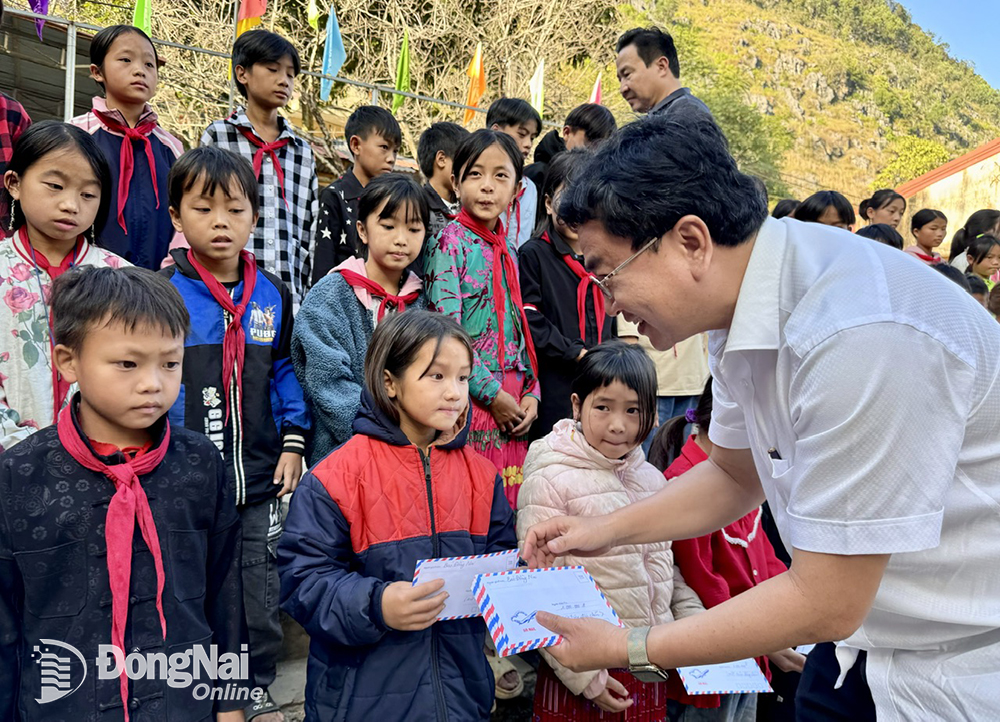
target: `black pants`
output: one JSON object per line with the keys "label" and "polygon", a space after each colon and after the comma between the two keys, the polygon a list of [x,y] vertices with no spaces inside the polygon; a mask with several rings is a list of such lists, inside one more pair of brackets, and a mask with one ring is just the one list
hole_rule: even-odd
{"label": "black pants", "polygon": [[279,617],[279,581],[276,563],[276,549],[283,527],[281,500],[272,499],[260,503],[241,507],[240,512],[242,523],[242,572],[244,591],[244,605],[249,634],[250,667],[256,686],[266,689],[275,679],[277,661],[282,648],[283,635]]}
{"label": "black pants", "polygon": [[836,644],[831,643],[818,644],[810,653],[797,688],[795,707],[797,721],[803,722],[876,722],[875,708],[865,676],[866,653],[861,651],[855,664],[846,676],[843,685],[838,689],[833,688],[841,670],[835,655]]}

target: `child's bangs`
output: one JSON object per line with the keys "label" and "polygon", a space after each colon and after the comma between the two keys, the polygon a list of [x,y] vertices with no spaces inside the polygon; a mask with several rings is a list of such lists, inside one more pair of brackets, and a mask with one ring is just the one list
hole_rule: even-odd
{"label": "child's bangs", "polygon": [[391,219],[401,214],[406,224],[422,224],[426,229],[427,221],[423,215],[418,199],[411,197],[410,191],[403,194],[396,194],[389,196],[379,214],[379,219]]}
{"label": "child's bangs", "polygon": [[640,442],[647,437],[655,424],[656,418],[657,383],[655,366],[644,350],[638,346],[615,340],[601,344],[588,352],[579,364],[579,373],[572,386],[572,390],[582,402],[597,390],[619,382],[637,393],[640,418],[640,426],[637,441]]}

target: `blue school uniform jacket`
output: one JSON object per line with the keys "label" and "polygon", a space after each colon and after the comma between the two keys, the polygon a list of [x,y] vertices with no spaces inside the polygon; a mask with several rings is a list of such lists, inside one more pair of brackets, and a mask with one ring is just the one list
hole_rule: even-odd
{"label": "blue school uniform jacket", "polygon": [[[118,187],[123,136],[109,129],[92,110],[75,118],[70,122],[91,134],[103,152],[111,168],[112,188],[102,191],[110,195],[110,209],[107,221],[102,229],[96,229],[100,246],[124,258],[134,265],[153,270],[159,269],[168,252],[168,247],[175,233],[169,214],[167,178],[172,165],[183,152],[183,146],[177,138],[158,126],[149,134],[156,175],[156,187],[159,195],[158,202],[144,144],[137,140],[132,141],[134,167],[129,185],[129,193],[124,209],[125,230],[119,223]],[[104,99],[95,96],[92,107],[97,111],[116,116],[119,122],[126,123],[120,111],[108,109]],[[143,123],[157,121],[157,115],[148,104],[138,122]]]}
{"label": "blue school uniform jacket", "polygon": [[[170,253],[176,264],[161,271],[181,293],[192,319],[191,331],[186,339],[181,391],[169,413],[170,423],[206,434],[224,454],[228,479],[234,485],[237,505],[254,504],[274,498],[281,487],[272,482],[278,459],[283,451],[302,454],[310,422],[301,387],[296,379],[289,356],[292,331],[292,302],[290,292],[276,276],[259,268],[254,292],[242,320],[245,337],[245,356],[242,375],[242,418],[232,415],[226,424],[226,394],[235,392],[235,381],[226,388],[222,381],[223,345],[227,315],[187,260],[188,249],[177,249]],[[229,290],[242,299],[243,280]]]}
{"label": "blue school uniform jacket", "polygon": [[[96,662],[100,645],[111,645],[112,603],[104,525],[115,486],[104,474],[85,468],[69,455],[52,424],[0,455],[0,717],[4,722],[122,722],[124,714],[118,678],[102,679]],[[155,469],[139,478],[149,502],[161,549],[165,581],[162,598],[167,635],[164,641],[156,605],[156,574],[152,557],[137,526],[133,542],[128,619],[124,634],[126,653],[175,655],[200,647],[198,654],[210,654],[209,644],[217,645],[218,655],[239,653],[248,642],[243,606],[240,521],[218,452],[202,435],[172,426],[166,455]],[[227,700],[199,699],[193,692],[196,682],[177,688],[154,676],[129,681],[129,716],[134,722],[212,722],[217,712],[244,708],[250,692],[248,682],[219,681],[220,688],[230,686]],[[53,684],[50,673],[43,677],[39,654],[57,654],[65,687]],[[151,427],[154,448],[164,442],[164,422]],[[120,453],[103,459],[108,464],[121,463]],[[73,647],[86,663],[67,649],[48,640]]]}
{"label": "blue school uniform jacket", "polygon": [[305,627],[311,639],[306,688],[306,717],[315,722],[446,722],[489,720],[494,692],[493,675],[483,653],[486,628],[481,618],[437,622],[424,631],[412,632],[389,630],[382,616],[382,595],[388,583],[412,580],[417,559],[489,553],[516,548],[512,512],[493,464],[466,446],[468,425],[450,443],[432,447],[427,456],[409,441],[397,424],[379,411],[366,391],[354,425],[355,435],[306,474],[295,493],[278,550],[282,608]]}

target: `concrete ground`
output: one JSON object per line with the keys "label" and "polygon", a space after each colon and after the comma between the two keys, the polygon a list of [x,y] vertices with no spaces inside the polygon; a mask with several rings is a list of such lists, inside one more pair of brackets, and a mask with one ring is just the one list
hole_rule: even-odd
{"label": "concrete ground", "polygon": [[[271,696],[280,706],[287,722],[304,722],[304,694],[308,648],[308,638],[304,630],[286,615],[282,614],[282,620],[285,636],[283,659],[278,664],[276,681],[270,687]],[[492,722],[530,722],[535,683],[535,671],[528,663],[515,656],[512,660],[522,674],[525,684],[524,692],[516,699],[497,702],[497,708],[492,717]]]}

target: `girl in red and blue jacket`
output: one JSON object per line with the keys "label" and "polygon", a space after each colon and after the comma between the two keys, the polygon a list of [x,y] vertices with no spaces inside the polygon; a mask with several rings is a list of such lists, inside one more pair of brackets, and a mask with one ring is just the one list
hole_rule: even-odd
{"label": "girl in red and blue jacket", "polygon": [[354,422],[354,436],[312,468],[297,488],[278,549],[282,608],[305,627],[311,638],[306,691],[306,717],[311,720],[442,722],[446,720],[488,720],[494,696],[494,677],[483,653],[485,626],[480,618],[436,622],[446,599],[440,580],[412,586],[415,564],[419,559],[484,554],[516,547],[512,512],[493,464],[466,446],[473,341],[453,319],[435,313],[414,310],[379,323],[368,347],[361,407]]}

